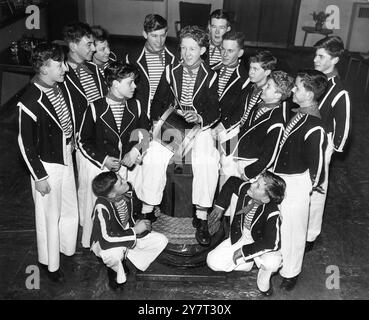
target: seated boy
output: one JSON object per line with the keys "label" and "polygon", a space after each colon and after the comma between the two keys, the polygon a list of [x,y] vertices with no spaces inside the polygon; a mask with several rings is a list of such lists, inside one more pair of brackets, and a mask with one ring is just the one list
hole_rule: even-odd
{"label": "seated boy", "polygon": [[83,247],[88,248],[90,243],[90,237],[92,225],[91,212],[96,199],[91,189],[91,181],[95,176],[103,171],[119,171],[122,176],[133,182],[134,170],[128,170],[134,167],[135,163],[140,162],[142,149],[142,144],[137,143],[139,132],[144,141],[148,140],[148,120],[145,113],[141,111],[141,106],[138,100],[132,98],[136,87],[135,82],[139,72],[134,66],[117,61],[112,63],[105,69],[106,79],[109,89],[107,95],[88,106],[82,121],[78,143],[81,153],[87,161],[83,162],[80,169],[80,190],[83,186],[84,193],[80,192],[79,202],[80,214],[84,216],[82,243]]}
{"label": "seated boy", "polygon": [[270,75],[268,80],[261,93],[261,102],[256,105],[250,113],[248,118],[238,135],[237,140],[229,151],[224,148],[225,151],[221,159],[222,169],[222,173],[225,177],[234,176],[241,177],[246,181],[257,176],[272,165],[278,151],[280,140],[281,140],[286,122],[286,106],[284,102],[291,94],[294,84],[294,79],[286,73],[282,71],[273,71]]}
{"label": "seated boy", "polygon": [[[205,53],[208,42],[208,35],[202,30],[196,26],[187,26],[181,30],[180,42],[182,61],[174,66],[168,65],[163,74],[152,104],[152,119],[157,120],[167,111],[169,106],[174,105],[186,122],[197,125],[201,128],[193,140],[191,159],[193,174],[192,202],[196,207],[196,216],[200,220],[197,226],[196,239],[202,245],[206,246],[210,244],[210,237],[207,222],[207,209],[212,207],[215,192],[218,180],[219,162],[219,154],[215,147],[215,143],[211,133],[211,127],[219,118],[219,106],[217,90],[217,74],[202,61],[201,56]],[[161,203],[164,189],[166,184],[166,172],[169,162],[175,154],[157,141],[152,141],[143,159],[140,181],[136,190],[138,197],[144,202],[142,214],[150,214],[155,206]],[[163,137],[169,134],[164,132]]]}
{"label": "seated boy", "polygon": [[270,281],[271,275],[280,268],[282,261],[282,257],[280,251],[280,221],[278,205],[283,200],[285,191],[285,181],[268,170],[259,176],[253,183],[247,183],[236,177],[232,177],[225,183],[217,200],[213,211],[210,215],[215,219],[219,219],[227,207],[231,207],[231,218],[230,233],[227,239],[222,242],[213,250],[207,255],[207,264],[212,270],[230,272],[234,270],[239,271],[250,271],[255,261],[259,269],[257,280],[257,284],[258,288],[264,295],[269,296],[273,293]]}
{"label": "seated boy", "polygon": [[95,177],[92,183],[92,188],[97,198],[93,212],[93,228],[91,238],[91,249],[97,257],[101,257],[108,268],[109,286],[113,289],[122,288],[121,284],[126,283],[126,277],[122,262],[123,259],[128,259],[135,267],[144,272],[149,266],[166,247],[168,240],[164,235],[151,230],[151,225],[149,220],[135,220],[134,214],[139,212],[141,204],[134,192],[130,184],[115,173],[110,171],[101,173]]}

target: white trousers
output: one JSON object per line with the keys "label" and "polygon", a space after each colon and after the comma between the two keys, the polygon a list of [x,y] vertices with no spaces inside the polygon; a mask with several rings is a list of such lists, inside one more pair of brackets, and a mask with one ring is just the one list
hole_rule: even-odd
{"label": "white trousers", "polygon": [[298,275],[301,272],[305,247],[309,212],[309,203],[310,193],[312,189],[312,186],[308,170],[302,174],[289,175],[277,174],[286,181],[286,186],[285,197],[280,205],[281,219],[282,219],[281,228],[281,250],[283,261],[283,266],[280,272],[281,277],[291,278]]}
{"label": "white trousers", "polygon": [[117,283],[124,283],[126,280],[125,272],[122,263],[123,258],[128,258],[140,271],[145,271],[150,265],[165,248],[168,242],[166,235],[153,231],[144,237],[138,239],[134,248],[130,249],[123,247],[118,247],[105,250],[102,250],[98,242],[94,244],[91,249],[95,254],[97,256],[102,258],[103,262],[117,273]]}
{"label": "white trousers", "polygon": [[307,238],[307,241],[315,241],[321,232],[323,216],[328,189],[329,169],[332,155],[334,151],[333,139],[331,134],[328,134],[328,140],[327,147],[325,151],[324,167],[325,173],[324,180],[321,186],[324,191],[324,195],[314,190],[310,199],[310,207]]}
{"label": "white trousers", "polygon": [[59,269],[60,261],[60,252],[68,256],[75,254],[78,229],[78,208],[73,165],[70,145],[67,145],[67,165],[52,163],[42,162],[49,176],[47,180],[51,189],[50,193],[43,196],[35,189],[35,181],[31,179],[32,192],[35,205],[37,244],[38,256],[39,262],[48,266],[48,270],[53,272]]}
{"label": "white trousers", "polygon": [[[80,224],[83,229],[81,243],[84,248],[89,248],[93,224],[92,216],[93,210],[95,204],[96,198],[92,190],[92,181],[96,176],[102,172],[109,171],[105,168],[102,170],[93,164],[83,156],[78,149],[75,156],[78,157],[79,168],[78,175],[79,184],[78,182],[78,204],[80,216]],[[119,171],[119,175],[123,178],[130,182],[133,182],[135,174],[136,169],[129,171],[126,167],[122,166]],[[134,183],[131,184],[135,187]]]}
{"label": "white trousers", "polygon": [[[192,195],[193,204],[203,207],[208,208],[212,206],[213,200],[218,182],[219,170],[219,153],[215,147],[213,138],[211,134],[211,130],[207,129],[198,133],[194,141],[192,149],[192,168],[193,172]],[[166,183],[166,171],[169,163],[174,154],[158,142],[152,140],[144,156],[142,165],[138,168],[136,185],[137,185],[136,191],[138,198],[150,205],[159,205],[161,202]]]}
{"label": "white trousers", "polygon": [[242,247],[242,246],[253,242],[245,231],[241,238],[232,246],[230,238],[228,238],[218,245],[215,249],[208,253],[206,262],[210,269],[217,271],[223,271],[227,272],[236,271],[250,271],[255,261],[255,262],[259,269],[257,280],[257,285],[260,291],[267,291],[270,287],[270,281],[271,275],[281,267],[282,261],[282,256],[280,251],[274,251],[268,252],[256,257],[251,261],[245,262],[244,259],[238,259],[235,265],[233,261],[233,255],[235,251]]}

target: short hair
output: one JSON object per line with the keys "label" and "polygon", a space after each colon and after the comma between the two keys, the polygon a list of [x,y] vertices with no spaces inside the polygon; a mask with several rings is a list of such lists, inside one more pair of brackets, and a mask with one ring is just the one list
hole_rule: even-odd
{"label": "short hair", "polygon": [[62,46],[56,43],[48,43],[44,42],[37,45],[33,51],[31,58],[31,64],[35,72],[38,73],[40,72],[40,68],[46,64],[49,59],[60,62],[65,60],[66,55],[64,50]]}
{"label": "short hair", "polygon": [[245,37],[244,33],[240,32],[235,32],[237,31],[229,30],[231,31],[227,31],[223,36],[223,41],[226,40],[233,40],[237,42],[239,48],[242,49],[244,48]]}
{"label": "short hair", "polygon": [[266,50],[264,51],[260,51],[250,57],[249,62],[250,63],[260,63],[261,67],[265,70],[269,70],[273,71],[275,69],[277,62],[277,58],[273,56],[271,52]]}
{"label": "short hair", "polygon": [[344,46],[343,42],[341,38],[337,36],[330,36],[332,37],[327,37],[318,41],[314,46],[315,49],[321,49],[319,48],[325,49],[330,56],[334,58],[335,57],[339,57],[343,54],[344,50]]}
{"label": "short hair", "polygon": [[209,23],[210,25],[211,21],[213,18],[218,19],[223,19],[227,21],[227,23],[228,27],[231,23],[229,14],[225,11],[221,9],[216,9],[210,14],[209,19]]}
{"label": "short hair", "polygon": [[109,172],[103,172],[99,174],[93,179],[92,184],[92,190],[94,194],[98,197],[108,197],[108,196],[113,189],[118,179],[117,174],[111,171],[107,171]]}
{"label": "short hair", "polygon": [[144,31],[147,33],[154,31],[163,29],[167,29],[167,20],[161,16],[157,14],[147,14],[144,21]]}
{"label": "short hair", "polygon": [[291,94],[292,90],[294,86],[294,78],[288,75],[286,72],[282,71],[272,71],[270,75],[270,79],[271,79],[275,82],[277,89],[278,92],[282,94],[281,98],[281,102],[287,99]]}
{"label": "short hair", "polygon": [[92,34],[96,42],[97,41],[104,42],[104,41],[108,41],[109,37],[109,33],[105,29],[100,26],[92,26],[91,28]]}
{"label": "short hair", "polygon": [[92,35],[92,31],[90,26],[86,23],[80,22],[76,22],[68,24],[63,28],[63,36],[65,41],[69,44],[70,42],[77,43],[81,40],[84,36],[89,37]]}
{"label": "short hair", "polygon": [[322,95],[323,95],[326,90],[328,86],[328,80],[326,75],[319,71],[310,69],[308,70],[302,70],[298,72],[296,77],[300,78],[303,85],[306,90],[313,92],[315,101],[318,101]]}
{"label": "short hair", "polygon": [[111,87],[114,80],[118,80],[119,81],[125,78],[129,78],[132,74],[136,80],[139,74],[139,71],[136,66],[133,65],[122,61],[115,61],[110,63],[109,63],[105,70],[105,74],[106,80],[108,87]]}
{"label": "short hair", "polygon": [[207,32],[206,32],[201,28],[197,26],[187,26],[180,30],[180,44],[184,38],[191,38],[195,41],[197,42],[200,47],[208,47],[209,45],[209,36]]}
{"label": "short hair", "polygon": [[279,204],[283,201],[285,194],[286,184],[284,180],[285,179],[283,179],[277,175],[267,170],[260,174],[264,178],[266,185],[266,192],[271,202],[274,202],[275,204]]}

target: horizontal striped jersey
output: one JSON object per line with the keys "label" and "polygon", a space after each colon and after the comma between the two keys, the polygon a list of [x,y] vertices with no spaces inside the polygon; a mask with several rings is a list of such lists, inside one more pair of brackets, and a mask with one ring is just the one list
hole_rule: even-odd
{"label": "horizontal striped jersey", "polygon": [[192,98],[193,98],[194,90],[195,83],[199,68],[194,69],[190,72],[186,69],[188,68],[183,68],[183,74],[182,89],[182,93],[180,99],[181,106],[186,110],[194,110]]}
{"label": "horizontal striped jersey", "polygon": [[163,49],[159,54],[155,53],[151,53],[147,50],[145,48],[145,55],[147,63],[150,82],[150,100],[152,100],[154,96],[161,77],[165,67],[165,52]]}
{"label": "horizontal striped jersey", "polygon": [[78,76],[84,91],[87,97],[88,101],[88,103],[92,103],[93,102],[101,97],[100,92],[97,86],[96,85],[94,80],[91,74],[87,73],[84,68],[80,68],[80,73],[77,72],[77,76]]}
{"label": "horizontal striped jersey", "polygon": [[223,66],[220,71],[220,74],[218,80],[218,96],[220,97],[222,94],[231,76],[236,68],[237,67],[230,68],[232,67]]}

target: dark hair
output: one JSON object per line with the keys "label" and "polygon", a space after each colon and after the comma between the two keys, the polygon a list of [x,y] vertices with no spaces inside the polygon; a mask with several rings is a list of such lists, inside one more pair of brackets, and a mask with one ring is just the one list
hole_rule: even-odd
{"label": "dark hair", "polygon": [[223,35],[223,41],[226,40],[233,40],[237,42],[239,48],[242,49],[244,48],[245,36],[242,32],[238,32],[231,30],[227,32]]}
{"label": "dark hair", "polygon": [[272,71],[270,75],[270,79],[271,79],[275,82],[277,89],[277,91],[281,93],[282,94],[281,99],[281,101],[283,101],[289,97],[294,86],[294,78],[288,75],[286,72],[282,71]]}
{"label": "dark hair", "polygon": [[277,62],[277,58],[273,56],[271,52],[269,51],[260,51],[250,57],[249,62],[250,63],[260,63],[261,67],[265,70],[269,70],[273,71],[275,69]]}
{"label": "dark hair", "polygon": [[330,36],[332,37],[327,37],[318,41],[314,46],[315,49],[321,49],[319,48],[325,49],[330,56],[334,58],[335,57],[339,57],[343,54],[344,50],[344,46],[343,42],[341,38],[337,36]]}
{"label": "dark hair", "polygon": [[109,33],[105,29],[100,26],[92,26],[91,28],[92,34],[96,42],[97,41],[104,42],[104,41],[108,41],[109,37]]}
{"label": "dark hair", "polygon": [[286,184],[284,180],[285,179],[283,179],[277,175],[269,171],[264,171],[261,175],[264,179],[266,183],[266,192],[271,201],[275,203],[275,204],[279,204],[283,201],[285,194]]}
{"label": "dark hair", "polygon": [[150,14],[146,15],[144,23],[144,31],[147,33],[154,31],[163,29],[167,29],[167,20],[165,19],[161,16],[157,14]]}
{"label": "dark hair", "polygon": [[81,22],[75,22],[73,23],[67,24],[63,29],[63,35],[64,39],[68,44],[71,42],[78,43],[84,36],[89,37],[92,35],[92,31],[90,26],[88,24]]}
{"label": "dark hair", "polygon": [[110,63],[109,63],[105,70],[105,76],[108,87],[111,87],[114,80],[118,80],[119,81],[132,75],[133,75],[136,80],[139,74],[139,70],[134,65],[126,63],[122,61],[115,61]]}
{"label": "dark hair", "polygon": [[221,9],[217,9],[212,12],[209,17],[209,24],[211,24],[211,19],[215,18],[216,19],[225,19],[227,22],[228,27],[230,24],[231,23],[229,14]]}
{"label": "dark hair", "polygon": [[49,59],[60,62],[65,60],[65,52],[62,46],[58,44],[54,43],[39,43],[33,51],[31,58],[31,64],[33,68],[36,73],[39,73],[42,66],[46,64]]}
{"label": "dark hair", "polygon": [[180,30],[180,44],[184,38],[191,38],[195,41],[197,42],[200,47],[208,47],[209,45],[209,36],[207,32],[206,32],[201,28],[197,26],[187,26]]}
{"label": "dark hair", "polygon": [[94,194],[98,197],[108,197],[108,196],[113,189],[118,179],[117,174],[111,171],[107,172],[103,172],[99,174],[93,179],[92,184],[92,189]]}
{"label": "dark hair", "polygon": [[327,76],[323,73],[319,71],[315,70],[302,70],[297,73],[297,77],[299,77],[300,78],[303,85],[306,90],[313,92],[315,101],[318,101],[322,95],[323,95],[326,90],[328,86],[328,81]]}

